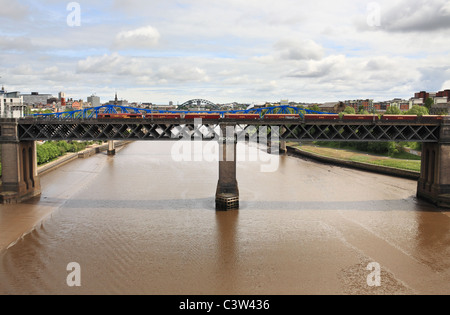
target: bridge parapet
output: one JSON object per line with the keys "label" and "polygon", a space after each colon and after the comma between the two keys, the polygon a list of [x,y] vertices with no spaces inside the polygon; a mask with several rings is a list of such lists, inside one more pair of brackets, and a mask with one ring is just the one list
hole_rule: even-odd
{"label": "bridge parapet", "polygon": [[19,141],[18,128],[18,120],[16,119],[0,119],[0,143],[18,143]]}
{"label": "bridge parapet", "polygon": [[450,116],[445,116],[441,125],[441,129],[439,143],[444,144],[450,144]]}

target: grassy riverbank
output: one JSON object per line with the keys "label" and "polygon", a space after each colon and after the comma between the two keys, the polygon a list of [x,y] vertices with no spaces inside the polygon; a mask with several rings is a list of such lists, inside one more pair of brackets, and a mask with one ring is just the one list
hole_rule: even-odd
{"label": "grassy riverbank", "polygon": [[421,158],[417,156],[408,153],[402,152],[394,154],[392,157],[384,155],[369,154],[364,152],[348,149],[344,149],[325,147],[312,144],[304,144],[300,145],[296,143],[288,143],[288,145],[294,148],[314,154],[336,159],[348,161],[365,163],[374,165],[394,168],[411,171],[420,172],[421,164]]}

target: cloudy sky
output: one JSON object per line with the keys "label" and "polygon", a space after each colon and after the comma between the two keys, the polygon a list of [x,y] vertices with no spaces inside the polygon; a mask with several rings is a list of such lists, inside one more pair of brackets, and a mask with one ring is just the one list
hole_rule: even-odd
{"label": "cloudy sky", "polygon": [[72,98],[84,98],[94,93],[105,101],[112,99],[117,89],[120,98],[132,101],[165,104],[171,101],[180,104],[192,98],[204,98],[216,103],[277,101],[283,99],[306,102],[320,102],[362,98],[385,100],[397,97],[409,98],[419,90],[436,91],[450,87],[450,0],[386,0],[372,1],[350,0],[123,0],[81,0],[77,2],[54,0],[0,0],[0,81],[9,91],[18,90],[25,94],[33,91],[55,94],[63,90]]}

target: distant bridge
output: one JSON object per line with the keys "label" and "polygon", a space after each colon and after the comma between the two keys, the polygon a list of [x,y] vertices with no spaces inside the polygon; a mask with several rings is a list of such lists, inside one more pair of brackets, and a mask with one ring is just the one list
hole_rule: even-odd
{"label": "distant bridge", "polygon": [[201,99],[192,99],[182,104],[181,107],[187,107],[191,106],[196,107],[204,107],[208,106],[214,108],[219,109],[219,105],[215,104],[212,102],[207,100]]}

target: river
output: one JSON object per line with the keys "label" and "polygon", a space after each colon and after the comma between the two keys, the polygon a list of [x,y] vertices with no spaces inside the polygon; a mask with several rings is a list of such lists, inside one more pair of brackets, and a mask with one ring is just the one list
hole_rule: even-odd
{"label": "river", "polygon": [[[417,182],[323,164],[288,156],[280,157],[278,171],[269,173],[261,172],[261,162],[239,161],[237,169],[241,204],[240,211],[215,212],[214,198],[218,177],[217,161],[174,161],[172,154],[174,142],[135,142],[122,149],[113,157],[100,154],[84,160],[77,160],[41,177],[42,197],[14,206],[0,206],[0,220],[9,220],[17,234],[26,232],[25,221],[45,217],[34,229],[0,252],[0,294],[237,294],[450,294],[450,214],[415,198]],[[73,262],[79,263],[81,286],[68,287],[66,280],[70,272],[66,267]],[[369,287],[367,278],[375,269],[366,269],[371,262],[381,267],[379,285]]]}

